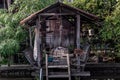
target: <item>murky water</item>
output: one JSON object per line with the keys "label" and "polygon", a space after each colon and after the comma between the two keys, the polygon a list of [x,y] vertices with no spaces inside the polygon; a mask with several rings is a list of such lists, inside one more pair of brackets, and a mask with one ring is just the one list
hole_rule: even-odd
{"label": "murky water", "polygon": [[0,80],[35,80],[37,79],[27,78],[0,78]]}

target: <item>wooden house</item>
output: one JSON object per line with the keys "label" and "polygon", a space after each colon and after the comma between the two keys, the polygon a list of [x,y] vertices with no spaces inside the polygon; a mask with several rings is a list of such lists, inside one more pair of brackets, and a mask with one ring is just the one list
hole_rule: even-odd
{"label": "wooden house", "polygon": [[[57,75],[49,76],[49,72],[48,68],[56,68],[67,67],[68,69],[68,74],[69,80],[71,79],[70,76],[88,76],[87,73],[84,73],[78,74],[75,72],[77,74],[72,73],[71,64],[71,59],[70,54],[74,54],[77,62],[77,68],[74,69],[81,69],[81,67],[82,65],[80,61],[82,61],[80,57],[83,52],[84,54],[84,56],[82,56],[84,62],[86,58],[87,59],[87,57],[86,57],[88,52],[89,46],[87,46],[82,52],[80,46],[81,46],[80,41],[81,36],[82,24],[86,24],[91,23],[98,25],[99,19],[98,17],[94,15],[84,11],[80,9],[75,8],[60,2],[58,2],[54,4],[39,11],[32,14],[26,18],[21,21],[20,24],[25,24],[28,29],[30,30],[31,26],[34,26],[35,34],[33,55],[35,61],[36,60],[38,62],[38,66],[41,67],[42,62],[41,61],[43,57],[41,56],[45,53],[46,55],[46,75],[47,80],[48,80],[48,77],[64,77],[68,75],[61,75],[55,76]],[[51,62],[51,60],[54,57],[56,57],[55,54],[61,52],[63,58],[64,53],[68,55],[65,56],[67,56],[66,60],[67,62],[67,66],[63,65],[58,66],[58,64],[54,66],[49,66],[49,62]],[[69,51],[70,46],[73,46],[72,52]],[[58,57],[61,58],[61,56],[59,53],[57,56],[58,59]],[[32,41],[30,41],[31,47],[32,45]],[[52,53],[52,58],[50,58],[50,56]],[[52,60],[53,61],[58,61],[56,60]],[[56,50],[57,48],[58,52]],[[54,50],[54,52],[51,51]],[[78,72],[80,73],[79,70]],[[64,62],[63,60],[62,62]],[[45,49],[45,52],[44,51]],[[61,50],[63,51],[60,51]]]}

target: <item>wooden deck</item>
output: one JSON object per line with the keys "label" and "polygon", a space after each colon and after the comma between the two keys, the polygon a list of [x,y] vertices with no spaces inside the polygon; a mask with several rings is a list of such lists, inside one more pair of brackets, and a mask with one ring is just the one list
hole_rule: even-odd
{"label": "wooden deck", "polygon": [[13,65],[7,66],[9,65],[1,65],[0,68],[0,72],[1,70],[5,70],[18,69],[31,69],[31,66],[29,65]]}
{"label": "wooden deck", "polygon": [[[83,78],[82,76],[83,80],[86,80],[100,78],[98,79],[105,78],[112,78],[117,79],[119,80],[120,78],[120,63],[98,63],[100,64],[92,63],[88,63],[85,68],[85,71],[90,71],[90,76],[86,77],[83,76]],[[38,74],[39,73],[35,71],[34,68],[29,65],[11,65],[10,67],[6,66],[4,66],[0,67],[0,77],[1,77],[0,80],[4,80],[2,79],[1,78],[5,78],[6,76],[9,77],[16,78],[14,77],[20,78],[27,77],[25,78],[31,77],[29,78],[34,77],[34,75]],[[74,76],[74,74],[71,75]]]}
{"label": "wooden deck", "polygon": [[31,69],[33,68],[29,65],[13,65],[9,66],[7,65],[4,65],[0,66],[0,79],[1,80],[3,80],[1,78],[7,78],[5,77],[10,78],[31,78],[34,77],[30,74],[35,71],[33,70],[35,69]]}

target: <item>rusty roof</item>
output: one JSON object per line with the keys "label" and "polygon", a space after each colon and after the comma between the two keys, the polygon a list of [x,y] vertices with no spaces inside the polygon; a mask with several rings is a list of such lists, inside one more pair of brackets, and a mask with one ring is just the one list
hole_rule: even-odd
{"label": "rusty roof", "polygon": [[32,14],[26,18],[20,21],[20,24],[24,24],[30,21],[35,19],[36,17],[37,19],[37,15],[39,15],[41,13],[45,13],[45,12],[50,10],[51,9],[58,7],[62,7],[66,9],[70,9],[69,10],[74,12],[75,13],[80,15],[90,20],[95,21],[99,20],[99,18],[97,16],[90,13],[86,12],[83,10],[76,8],[70,6],[60,2],[58,2],[45,8],[40,10],[39,11]]}

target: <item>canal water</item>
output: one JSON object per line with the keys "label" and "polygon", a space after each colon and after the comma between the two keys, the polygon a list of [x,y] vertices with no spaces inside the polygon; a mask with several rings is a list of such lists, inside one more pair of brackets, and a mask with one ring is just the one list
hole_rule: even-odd
{"label": "canal water", "polygon": [[0,78],[0,80],[36,80],[38,79],[26,78]]}

